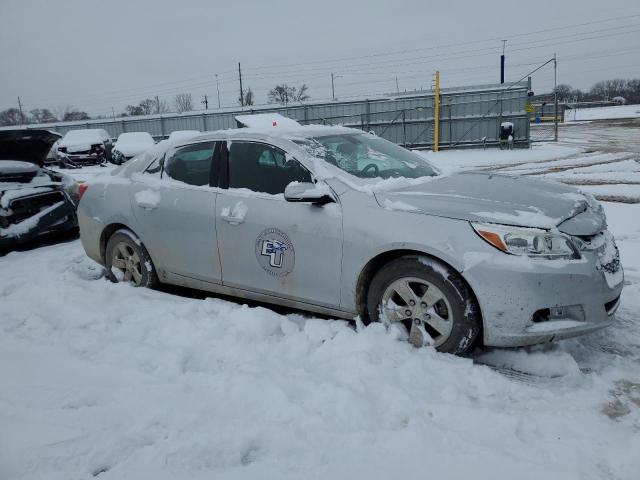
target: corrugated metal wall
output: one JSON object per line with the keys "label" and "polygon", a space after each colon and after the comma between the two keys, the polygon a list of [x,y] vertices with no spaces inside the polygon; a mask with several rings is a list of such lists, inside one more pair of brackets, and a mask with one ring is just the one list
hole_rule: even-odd
{"label": "corrugated metal wall", "polygon": [[[114,139],[122,132],[146,131],[157,138],[167,137],[174,130],[191,130],[210,131],[236,127],[235,114],[276,112],[305,124],[321,124],[342,125],[373,131],[380,136],[396,143],[416,147],[425,147],[433,145],[434,117],[434,92],[418,92],[394,97],[341,102],[315,103],[285,107],[272,105],[232,110],[193,112],[183,114],[167,114],[142,117],[125,117],[112,120],[97,120],[40,125],[31,125],[26,128],[48,128],[64,134],[69,130],[81,128],[105,128]],[[529,143],[529,119],[525,109],[527,98],[527,83],[523,82],[515,85],[489,85],[441,90],[440,129],[440,145],[451,146],[497,142],[500,123],[508,120],[515,125],[515,143]]]}

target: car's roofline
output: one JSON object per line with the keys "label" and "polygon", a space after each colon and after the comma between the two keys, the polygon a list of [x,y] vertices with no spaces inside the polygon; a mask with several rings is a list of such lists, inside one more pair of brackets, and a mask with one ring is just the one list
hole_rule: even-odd
{"label": "car's roofline", "polygon": [[217,141],[249,140],[271,142],[278,140],[290,141],[299,138],[309,138],[321,136],[343,134],[350,134],[364,133],[360,130],[346,127],[336,126],[312,125],[295,127],[273,127],[273,129],[241,128],[220,130],[211,132],[206,132],[187,139],[181,139],[172,144],[176,147],[207,141]]}

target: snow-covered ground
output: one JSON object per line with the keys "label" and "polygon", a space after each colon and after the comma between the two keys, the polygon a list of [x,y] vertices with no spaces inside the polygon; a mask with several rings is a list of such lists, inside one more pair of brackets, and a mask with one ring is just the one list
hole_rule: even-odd
{"label": "snow-covered ground", "polygon": [[550,179],[573,185],[591,193],[601,200],[640,203],[640,120],[633,121],[589,122],[578,124],[561,125],[558,143],[534,143],[530,149],[502,150],[493,149],[481,150],[446,150],[436,153],[429,151],[420,153],[433,163],[445,173],[477,169],[508,174],[528,175]]}
{"label": "snow-covered ground", "polygon": [[[314,478],[581,479],[638,479],[640,462],[640,204],[605,203],[610,228],[617,237],[627,278],[616,325],[587,337],[561,342],[546,348],[490,350],[459,358],[409,346],[378,324],[360,328],[345,321],[316,318],[296,312],[278,313],[264,306],[248,305],[216,298],[194,298],[111,283],[104,279],[101,268],[86,257],[78,240],[0,257],[0,479],[109,479]],[[460,169],[506,165],[510,170],[563,165],[568,161],[582,162],[580,173],[600,173],[592,155],[574,146],[539,146],[530,151],[484,151],[442,152],[435,162]],[[79,179],[94,174],[84,170],[70,172]],[[621,157],[621,168],[635,167]]]}
{"label": "snow-covered ground", "polygon": [[636,118],[640,117],[640,105],[622,105],[616,106],[588,108],[573,109],[565,111],[565,122],[591,120],[615,119]]}

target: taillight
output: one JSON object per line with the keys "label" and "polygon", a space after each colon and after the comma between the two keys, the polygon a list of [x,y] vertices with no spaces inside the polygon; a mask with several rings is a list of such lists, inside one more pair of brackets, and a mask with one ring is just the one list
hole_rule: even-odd
{"label": "taillight", "polygon": [[79,183],[78,186],[77,195],[78,193],[78,203],[88,188],[89,185],[86,183]]}

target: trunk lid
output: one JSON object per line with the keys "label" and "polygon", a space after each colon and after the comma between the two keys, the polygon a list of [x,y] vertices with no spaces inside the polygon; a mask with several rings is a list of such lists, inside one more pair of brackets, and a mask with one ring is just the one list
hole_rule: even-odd
{"label": "trunk lid", "polygon": [[[20,130],[0,130],[0,171],[21,168],[15,164],[21,162],[27,162],[41,167],[44,166],[47,155],[53,145],[61,136],[57,133],[46,130],[34,129],[22,129]],[[4,162],[9,161],[12,165]]]}

